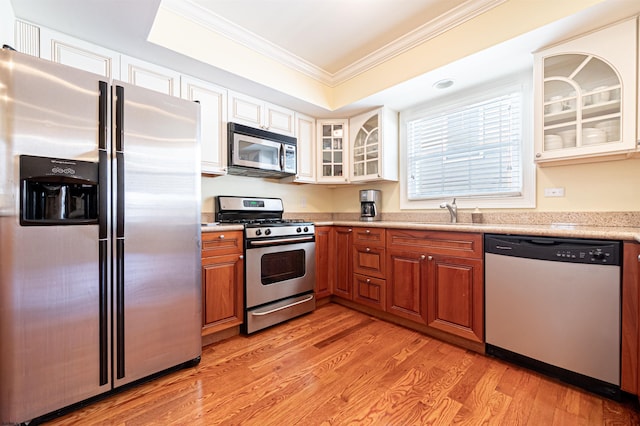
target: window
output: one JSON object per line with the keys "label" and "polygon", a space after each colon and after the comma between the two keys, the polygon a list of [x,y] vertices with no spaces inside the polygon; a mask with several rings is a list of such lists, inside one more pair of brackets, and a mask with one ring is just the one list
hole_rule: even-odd
{"label": "window", "polygon": [[441,201],[457,197],[457,204],[462,208],[481,207],[535,207],[535,169],[532,158],[530,77],[517,76],[505,83],[484,85],[479,89],[453,95],[435,104],[415,108],[401,113],[402,151],[401,208],[437,208]]}

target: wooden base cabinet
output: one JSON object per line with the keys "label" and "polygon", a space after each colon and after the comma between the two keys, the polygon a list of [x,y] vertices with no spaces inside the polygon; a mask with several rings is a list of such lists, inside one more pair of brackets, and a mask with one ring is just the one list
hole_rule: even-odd
{"label": "wooden base cabinet", "polygon": [[351,254],[353,238],[353,228],[349,227],[335,227],[335,269],[335,285],[332,294],[336,296],[350,300],[353,300],[352,270],[351,263]]}
{"label": "wooden base cabinet", "polygon": [[428,296],[428,325],[432,327],[457,336],[478,342],[484,342],[483,311],[483,263],[481,259],[467,259],[434,255],[429,257],[428,266],[427,292]]}
{"label": "wooden base cabinet", "polygon": [[444,332],[481,344],[484,339],[484,319],[482,240],[482,235],[469,233],[398,230],[387,230],[387,312],[394,314]]}
{"label": "wooden base cabinet", "polygon": [[316,251],[316,278],[315,293],[316,299],[321,299],[330,296],[333,288],[336,274],[335,259],[336,252],[334,244],[335,237],[335,233],[332,226],[320,226],[315,228],[315,233],[316,243],[315,247]]}
{"label": "wooden base cabinet", "polygon": [[232,231],[230,232],[208,232],[202,234],[202,288],[203,310],[203,329],[202,334],[206,335],[237,326],[243,323],[244,282],[244,268],[242,231]]}
{"label": "wooden base cabinet", "polygon": [[358,303],[383,311],[385,310],[385,304],[386,282],[385,280],[353,273],[353,300]]}
{"label": "wooden base cabinet", "polygon": [[632,394],[640,395],[640,324],[640,244],[625,241],[623,248],[622,302],[621,380],[621,389]]}
{"label": "wooden base cabinet", "polygon": [[397,316],[422,324],[427,324],[427,272],[426,255],[420,253],[399,251],[392,248],[387,248],[387,280],[386,311]]}

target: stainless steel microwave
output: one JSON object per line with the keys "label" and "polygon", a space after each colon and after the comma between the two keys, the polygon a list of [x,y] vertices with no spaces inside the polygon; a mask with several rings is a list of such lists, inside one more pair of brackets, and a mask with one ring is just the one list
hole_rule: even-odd
{"label": "stainless steel microwave", "polygon": [[235,123],[228,123],[228,173],[236,175],[262,177],[275,177],[280,178],[294,175],[297,169],[296,146],[296,138],[283,135]]}

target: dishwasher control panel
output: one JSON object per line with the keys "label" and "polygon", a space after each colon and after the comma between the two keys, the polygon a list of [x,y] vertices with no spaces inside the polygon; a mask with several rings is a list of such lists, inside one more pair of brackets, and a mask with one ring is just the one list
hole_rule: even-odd
{"label": "dishwasher control panel", "polygon": [[561,238],[506,235],[494,235],[486,234],[485,239],[485,253],[490,253],[502,255],[563,262],[608,265],[621,265],[621,243],[617,241]]}

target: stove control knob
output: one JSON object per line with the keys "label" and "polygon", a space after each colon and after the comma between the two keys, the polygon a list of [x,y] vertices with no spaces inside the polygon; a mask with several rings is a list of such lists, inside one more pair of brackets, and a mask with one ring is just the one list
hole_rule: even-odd
{"label": "stove control knob", "polygon": [[302,230],[299,226],[296,230],[296,232],[300,233],[301,231],[302,233]]}
{"label": "stove control knob", "polygon": [[304,226],[306,227],[303,228],[304,232],[308,232],[309,231],[308,227]]}
{"label": "stove control knob", "polygon": [[262,233],[263,232],[259,229],[258,228],[255,232],[256,237],[257,236],[260,236]]}
{"label": "stove control knob", "polygon": [[271,234],[271,230],[270,229],[266,229],[264,233],[264,234],[268,236],[269,235]]}

